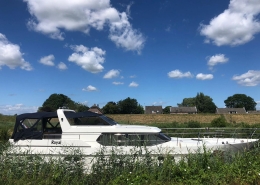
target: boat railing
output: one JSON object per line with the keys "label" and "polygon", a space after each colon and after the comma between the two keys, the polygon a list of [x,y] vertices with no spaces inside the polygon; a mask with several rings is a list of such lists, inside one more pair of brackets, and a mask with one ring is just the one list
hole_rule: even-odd
{"label": "boat railing", "polygon": [[213,128],[207,127],[205,128],[161,128],[163,133],[164,133],[171,137],[188,138],[192,137],[193,138],[235,138],[233,139],[239,138],[258,139],[260,138],[260,128]]}

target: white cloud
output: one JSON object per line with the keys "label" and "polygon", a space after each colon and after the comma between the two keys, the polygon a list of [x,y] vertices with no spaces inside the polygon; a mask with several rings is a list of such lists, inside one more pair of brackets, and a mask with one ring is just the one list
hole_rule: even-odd
{"label": "white cloud", "polygon": [[55,59],[54,55],[47,55],[49,56],[42,57],[39,61],[41,64],[49,66],[54,66],[55,65],[53,61]]}
{"label": "white cloud", "polygon": [[59,68],[57,69],[64,70],[68,69],[65,63],[61,62],[60,62],[57,67]]}
{"label": "white cloud", "polygon": [[120,47],[121,47],[127,50],[137,51],[140,54],[144,46],[145,39],[141,33],[139,31],[132,29],[132,27],[128,21],[128,19],[126,13],[121,13],[120,15],[120,19],[117,21],[111,23],[110,26],[110,33],[109,38],[113,41],[114,41],[117,46]]}
{"label": "white cloud", "polygon": [[218,55],[211,56],[209,59],[207,64],[211,69],[216,65],[220,63],[225,63],[229,61],[229,59],[224,56],[226,55],[222,54],[216,54]]}
{"label": "white cloud", "polygon": [[125,83],[121,82],[113,82],[114,85],[123,85]]}
{"label": "white cloud", "polygon": [[129,87],[138,87],[139,85],[139,84],[133,81],[133,83],[132,81],[129,85]]}
{"label": "white cloud", "polygon": [[82,45],[74,45],[76,46],[71,46],[71,49],[75,51],[74,52],[73,54],[69,56],[68,60],[71,62],[75,62],[75,63],[83,68],[83,69],[92,73],[96,73],[101,72],[105,68],[100,64],[103,64],[105,60],[104,56],[106,52],[101,49],[96,47],[89,49],[86,47]]}
{"label": "white cloud", "polygon": [[17,114],[28,113],[37,112],[38,108],[37,106],[26,106],[22,104],[17,104],[13,105],[0,105],[0,113],[4,115],[13,115]]}
{"label": "white cloud", "polygon": [[163,105],[165,103],[162,101],[158,101],[160,102],[155,102],[151,103],[155,106],[156,105]]}
{"label": "white cloud", "polygon": [[111,70],[105,74],[103,78],[110,79],[110,78],[114,78],[118,76],[119,76],[120,72],[117,70],[111,69],[113,70]]}
{"label": "white cloud", "polygon": [[136,75],[131,75],[130,78],[136,78]]}
{"label": "white cloud", "polygon": [[213,75],[211,74],[206,74],[200,73],[196,75],[196,79],[201,80],[209,80],[213,79]]}
{"label": "white cloud", "polygon": [[7,66],[11,69],[15,69],[16,67],[20,67],[21,69],[29,71],[33,69],[30,64],[31,63],[26,62],[22,56],[23,56],[23,53],[21,53],[20,48],[18,45],[10,43],[6,37],[2,34],[0,32],[0,69],[4,66],[6,65]]}
{"label": "white cloud", "polygon": [[254,35],[260,32],[260,23],[257,17],[260,12],[260,5],[259,0],[231,0],[228,8],[222,13],[216,17],[215,17],[210,21],[209,25],[201,25],[200,30],[201,35],[206,36],[206,42],[208,43],[212,41],[215,45],[219,46],[226,45],[230,45],[234,46],[244,44],[250,41],[254,38]]}
{"label": "white cloud", "polygon": [[237,81],[238,84],[245,86],[256,86],[260,84],[260,71],[250,70],[249,71],[239,76],[238,75],[234,75],[232,79],[233,80]]}
{"label": "white cloud", "polygon": [[93,91],[97,91],[97,88],[91,85],[90,84],[87,88],[83,88],[82,91],[89,91],[89,92]]}
{"label": "white cloud", "polygon": [[174,70],[168,73],[168,77],[173,78],[186,78],[184,77],[188,78],[192,78],[194,76],[189,72],[182,73],[180,70],[176,69],[178,70]]}
{"label": "white cloud", "polygon": [[[63,40],[65,35],[61,30],[70,31],[80,31],[86,34],[88,34],[91,28],[98,30],[103,30],[104,27],[109,26],[109,38],[118,46],[123,48],[127,50],[137,51],[139,54],[144,45],[145,39],[143,35],[139,31],[132,28],[132,26],[128,20],[128,16],[126,12],[121,13],[111,6],[110,0],[65,0],[61,2],[60,0],[23,0],[27,3],[29,12],[32,17],[28,22],[28,27],[33,30],[47,35],[55,39]],[[129,14],[129,7],[127,11]]]}

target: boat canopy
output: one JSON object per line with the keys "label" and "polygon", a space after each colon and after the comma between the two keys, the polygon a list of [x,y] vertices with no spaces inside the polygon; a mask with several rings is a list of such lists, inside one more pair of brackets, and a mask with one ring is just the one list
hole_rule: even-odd
{"label": "boat canopy", "polygon": [[[58,120],[58,116],[57,112],[38,112],[34,113],[27,113],[16,116],[16,120],[13,133],[11,137],[15,141],[27,139],[42,139],[43,135],[43,132],[47,130],[55,130],[57,134],[62,132],[60,126],[60,124]],[[72,119],[88,117],[97,117],[104,116],[99,114],[95,113],[89,111],[81,112],[68,111],[64,110],[64,113],[67,119]]]}

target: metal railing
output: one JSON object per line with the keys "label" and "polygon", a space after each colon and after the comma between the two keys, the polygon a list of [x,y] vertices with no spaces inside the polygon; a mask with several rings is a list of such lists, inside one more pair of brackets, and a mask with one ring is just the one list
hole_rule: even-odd
{"label": "metal railing", "polygon": [[256,139],[260,139],[260,128],[211,128],[207,127],[205,128],[161,128],[163,133],[171,137],[188,138],[192,137],[195,138],[203,138],[207,137],[212,138],[241,138]]}

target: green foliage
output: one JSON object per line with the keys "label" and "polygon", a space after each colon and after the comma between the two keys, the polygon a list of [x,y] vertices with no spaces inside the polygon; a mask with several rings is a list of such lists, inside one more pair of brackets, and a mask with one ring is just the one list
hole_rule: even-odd
{"label": "green foliage", "polygon": [[217,107],[216,106],[212,99],[208,96],[203,94],[204,93],[198,93],[196,97],[195,98],[196,106],[198,110],[198,112],[203,113],[215,113]]}
{"label": "green foliage", "polygon": [[117,104],[119,111],[120,114],[143,114],[144,112],[144,111],[143,107],[139,104],[138,103],[136,99],[132,99],[129,97],[123,100],[120,100]]}
{"label": "green foliage", "polygon": [[9,132],[9,128],[5,126],[2,127],[1,125],[0,130],[0,141],[5,141],[3,142],[9,141],[7,140],[11,137],[11,133]]}
{"label": "green foliage", "polygon": [[195,107],[196,105],[196,101],[195,97],[193,98],[184,98],[182,102],[183,103],[177,104],[179,108],[180,107]]}
{"label": "green foliage", "polygon": [[226,127],[227,126],[227,122],[224,116],[222,114],[220,117],[216,118],[211,121],[211,126],[214,127]]}
{"label": "green foliage", "polygon": [[89,110],[89,107],[83,104],[79,103],[75,103],[76,107],[75,111],[78,112],[84,112]]}
{"label": "green foliage", "polygon": [[184,98],[182,102],[183,103],[178,104],[179,107],[183,107],[181,106],[188,107],[192,107],[196,106],[198,113],[215,113],[217,107],[213,101],[213,99],[206,95],[200,92],[201,93],[197,93],[196,97],[190,98]]}
{"label": "green foliage", "polygon": [[136,99],[131,99],[129,96],[127,99],[121,100],[116,103],[112,101],[109,102],[102,108],[103,114],[143,114],[144,112],[144,111],[143,107],[139,104],[138,103]]}
{"label": "green foliage", "polygon": [[170,114],[170,107],[172,106],[166,106],[163,110],[163,114]]}
{"label": "green foliage", "polygon": [[39,108],[39,111],[55,111],[60,107],[70,107],[68,108],[72,109],[76,110],[77,107],[75,102],[70,99],[70,98],[65,95],[61,94],[53,94],[47,99],[46,99],[42,106],[42,107]]}
{"label": "green foliage", "polygon": [[201,124],[197,121],[189,121],[187,124],[187,128],[201,128]]}
{"label": "green foliage", "polygon": [[226,107],[231,108],[245,108],[246,111],[252,110],[256,110],[256,106],[257,104],[254,100],[254,99],[249,96],[247,96],[244,94],[234,94],[233,96],[229,96],[224,102],[226,106]]}
{"label": "green foliage", "polygon": [[9,185],[18,184],[76,184],[80,185],[89,184],[101,185],[102,184],[114,185],[129,184],[155,184],[159,185],[168,184],[174,184],[178,185],[189,184],[207,184],[211,185],[228,184],[260,184],[260,148],[258,147],[250,151],[239,153],[233,153],[213,152],[203,147],[195,153],[191,153],[178,159],[168,154],[163,155],[159,153],[157,156],[151,155],[148,151],[142,152],[137,148],[132,150],[129,155],[123,155],[123,153],[118,153],[117,148],[112,149],[109,156],[105,155],[105,149],[103,149],[95,155],[95,160],[93,162],[92,170],[88,173],[84,172],[85,168],[81,160],[81,155],[76,152],[69,156],[56,159],[51,157],[47,159],[41,156],[26,156],[22,155],[12,156],[8,155],[2,156],[2,160],[0,164],[0,174],[1,184]]}
{"label": "green foliage", "polygon": [[118,107],[116,103],[112,101],[109,102],[102,108],[103,114],[115,114],[119,113],[119,111]]}

